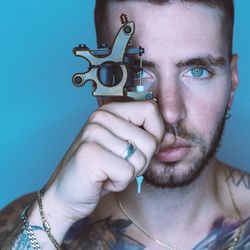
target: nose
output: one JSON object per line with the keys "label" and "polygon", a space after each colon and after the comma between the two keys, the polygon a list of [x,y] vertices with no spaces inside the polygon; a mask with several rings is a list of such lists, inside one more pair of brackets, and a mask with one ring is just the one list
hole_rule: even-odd
{"label": "nose", "polygon": [[176,125],[182,121],[186,119],[187,113],[186,106],[184,97],[184,91],[182,88],[181,84],[175,81],[171,81],[171,83],[165,83],[167,84],[161,83],[160,85],[157,92],[157,97],[160,110],[165,121],[167,125],[173,126],[171,125]]}

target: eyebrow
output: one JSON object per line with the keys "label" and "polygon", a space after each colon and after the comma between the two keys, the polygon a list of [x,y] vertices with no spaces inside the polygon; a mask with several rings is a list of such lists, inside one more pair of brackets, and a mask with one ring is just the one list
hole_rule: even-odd
{"label": "eyebrow", "polygon": [[208,56],[202,57],[191,58],[189,59],[178,62],[176,65],[179,68],[181,68],[189,66],[195,66],[193,65],[199,66],[210,67],[208,66],[220,67],[224,67],[226,64],[226,59],[223,57],[216,57],[209,55]]}
{"label": "eyebrow", "polygon": [[[224,57],[220,56],[221,57],[216,57],[211,55],[207,55],[209,56],[190,58],[191,59],[182,60],[177,63],[176,62],[176,67],[180,68],[190,66],[202,66],[207,67],[211,66],[218,67],[224,67],[226,64],[226,60]],[[143,65],[146,66],[151,67],[155,67],[155,63],[151,62],[153,61],[143,60]],[[135,64],[138,65],[139,65],[140,61],[140,59],[136,58],[135,60]]]}
{"label": "eyebrow", "polygon": [[[152,61],[144,60],[143,58],[143,66],[151,67],[155,67],[155,63],[151,62]],[[140,64],[140,59],[136,58],[134,61],[136,66],[139,66]]]}

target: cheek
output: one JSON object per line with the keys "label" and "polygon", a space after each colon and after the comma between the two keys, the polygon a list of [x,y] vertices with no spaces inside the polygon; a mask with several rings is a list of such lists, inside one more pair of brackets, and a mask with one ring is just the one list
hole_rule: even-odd
{"label": "cheek", "polygon": [[229,98],[229,84],[224,80],[217,84],[212,84],[204,90],[200,91],[196,93],[189,94],[187,109],[187,114],[188,112],[187,119],[189,123],[190,121],[190,126],[208,140],[214,133],[215,129],[216,129],[218,124],[221,120],[225,112]]}

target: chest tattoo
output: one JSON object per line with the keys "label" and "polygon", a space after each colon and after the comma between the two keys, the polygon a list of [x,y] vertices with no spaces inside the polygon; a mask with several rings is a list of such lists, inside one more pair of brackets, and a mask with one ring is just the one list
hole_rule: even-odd
{"label": "chest tattoo", "polygon": [[110,217],[100,220],[92,222],[89,218],[81,220],[74,224],[67,234],[64,241],[64,245],[68,246],[71,250],[110,250],[108,249],[117,250],[121,250],[125,249],[134,250],[138,250],[145,249],[145,246],[136,240],[126,234],[126,230],[133,223],[128,220],[120,219],[116,220],[112,220],[111,215]]}
{"label": "chest tattoo", "polygon": [[[127,230],[132,224],[132,222],[128,220],[122,219],[113,220],[111,216],[102,220],[92,221],[89,218],[81,220],[74,224],[67,234],[64,241],[64,245],[73,250],[137,250],[146,249],[146,246],[127,234]],[[228,250],[230,246],[232,246],[234,238],[238,233],[240,222],[235,222],[233,223],[224,218],[220,218],[214,222],[208,235],[191,250]],[[234,250],[250,250],[250,217],[244,221],[242,225],[242,231],[240,239]]]}
{"label": "chest tattoo", "polygon": [[[233,244],[234,239],[238,234],[240,226],[240,222],[228,222],[227,219],[223,218],[219,218],[219,219],[215,221],[209,233],[205,239],[204,239],[193,248],[193,250],[228,250]],[[243,222],[241,226],[241,230],[242,230],[238,244],[235,246],[234,250],[249,250],[250,248],[250,217],[244,221]]]}

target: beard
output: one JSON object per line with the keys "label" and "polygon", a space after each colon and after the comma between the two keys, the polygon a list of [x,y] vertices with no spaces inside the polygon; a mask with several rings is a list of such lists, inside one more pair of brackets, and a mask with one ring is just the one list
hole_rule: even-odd
{"label": "beard", "polygon": [[205,167],[214,156],[219,148],[225,125],[226,117],[226,111],[215,128],[210,144],[206,143],[205,139],[198,133],[196,133],[186,130],[183,126],[179,125],[175,128],[171,127],[166,131],[170,133],[174,133],[177,138],[177,136],[186,140],[191,141],[194,146],[189,156],[180,161],[166,163],[157,161],[154,157],[151,162],[150,166],[144,174],[145,181],[152,185],[156,187],[165,188],[179,188],[187,186],[195,181],[201,174],[205,168]]}

